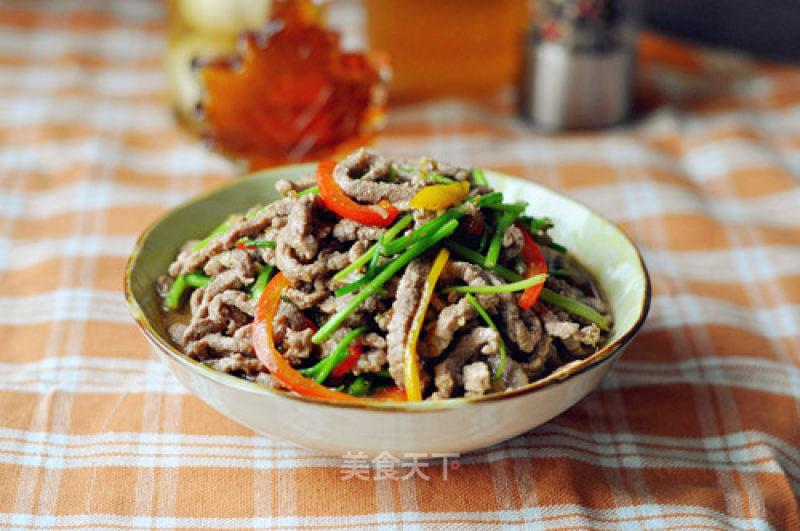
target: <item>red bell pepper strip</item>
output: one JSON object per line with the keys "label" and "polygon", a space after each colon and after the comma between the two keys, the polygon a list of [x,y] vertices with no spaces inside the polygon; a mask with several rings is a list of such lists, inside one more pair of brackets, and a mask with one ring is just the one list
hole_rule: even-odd
{"label": "red bell pepper strip", "polygon": [[350,345],[349,346],[349,356],[346,358],[332,369],[330,373],[330,377],[341,377],[348,373],[357,363],[362,353],[363,349],[361,345]]}
{"label": "red bell pepper strip", "polygon": [[273,336],[273,319],[278,310],[281,295],[284,290],[289,287],[289,281],[282,273],[278,273],[268,284],[258,301],[252,332],[254,346],[257,357],[266,366],[270,373],[290,389],[301,395],[341,402],[363,402],[363,400],[345,393],[332,390],[305,377],[292,367],[275,347]]}
{"label": "red bell pepper strip", "polygon": [[406,397],[406,393],[404,389],[398,386],[392,386],[378,391],[369,396],[372,400],[392,401],[407,401]]}
{"label": "red bell pepper strip", "polygon": [[336,165],[336,161],[324,161],[319,163],[317,170],[317,178],[319,193],[326,207],[340,216],[364,224],[384,227],[390,225],[398,215],[398,209],[387,201],[381,201],[376,205],[363,205],[346,196],[335,180],[333,174]]}
{"label": "red bell pepper strip", "polygon": [[[540,249],[533,239],[529,232],[517,223],[516,225],[522,232],[524,239],[524,244],[521,252],[523,259],[526,263],[527,267],[526,272],[526,278],[541,274],[546,274],[548,270],[546,261]],[[530,309],[539,297],[541,293],[544,283],[540,283],[526,289],[520,297],[518,303],[521,308],[526,309]]]}

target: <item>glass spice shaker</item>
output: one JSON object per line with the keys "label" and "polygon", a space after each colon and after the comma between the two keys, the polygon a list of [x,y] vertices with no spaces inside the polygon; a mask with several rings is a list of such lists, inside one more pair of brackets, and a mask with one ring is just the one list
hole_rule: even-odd
{"label": "glass spice shaker", "polygon": [[525,50],[519,94],[519,112],[522,117],[540,127],[550,130],[600,128],[624,121],[631,112],[636,33],[638,20],[638,4],[636,0],[536,0],[534,4],[533,24],[525,43]]}

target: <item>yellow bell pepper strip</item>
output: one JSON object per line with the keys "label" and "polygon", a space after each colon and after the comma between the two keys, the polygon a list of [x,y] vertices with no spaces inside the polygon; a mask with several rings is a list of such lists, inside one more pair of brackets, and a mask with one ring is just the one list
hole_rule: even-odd
{"label": "yellow bell pepper strip", "polygon": [[438,184],[424,187],[413,197],[409,203],[410,207],[430,210],[443,210],[458,204],[464,200],[469,192],[470,184],[466,181],[462,181],[449,184]]}
{"label": "yellow bell pepper strip", "polygon": [[423,289],[418,308],[408,334],[407,344],[404,354],[403,362],[404,374],[404,385],[408,401],[422,401],[422,396],[419,375],[419,361],[417,353],[417,344],[429,303],[433,294],[436,283],[448,260],[450,254],[449,250],[442,248],[435,259]]}
{"label": "yellow bell pepper strip", "polygon": [[[521,253],[527,267],[526,272],[526,277],[529,278],[534,276],[548,273],[548,267],[545,259],[540,249],[531,236],[519,223],[517,226],[523,234],[524,242]],[[518,305],[524,309],[530,309],[539,297],[544,284],[542,283],[527,288],[519,298]]]}
{"label": "yellow bell pepper strip", "polygon": [[346,195],[334,179],[334,169],[337,163],[333,161],[324,161],[319,163],[317,170],[317,178],[319,193],[326,207],[340,216],[365,225],[371,225],[385,227],[391,224],[398,215],[398,209],[387,201],[381,201],[376,205],[367,205],[358,203]]}
{"label": "yellow bell pepper strip", "polygon": [[385,268],[373,279],[366,285],[348,302],[346,306],[330,317],[312,338],[312,342],[319,344],[333,333],[351,313],[371,295],[379,290],[395,274],[415,258],[452,234],[458,226],[458,221],[451,220],[435,232],[428,235],[410,247],[399,256],[387,264]]}
{"label": "yellow bell pepper strip", "polygon": [[311,397],[326,399],[339,402],[362,402],[363,400],[348,394],[333,390],[305,377],[290,365],[277,349],[273,339],[273,320],[278,310],[281,295],[284,290],[289,287],[289,281],[282,273],[278,273],[267,285],[258,301],[253,326],[252,335],[254,348],[258,358],[266,367],[273,376],[279,380],[289,389],[301,395]]}
{"label": "yellow bell pepper strip", "polygon": [[427,235],[433,233],[446,224],[453,220],[458,220],[467,215],[469,209],[466,203],[474,203],[480,208],[493,205],[502,202],[502,193],[495,192],[481,197],[470,197],[456,207],[449,209],[434,219],[426,223],[420,227],[403,236],[400,236],[385,244],[381,254],[384,256],[391,256],[400,252],[422,239]]}

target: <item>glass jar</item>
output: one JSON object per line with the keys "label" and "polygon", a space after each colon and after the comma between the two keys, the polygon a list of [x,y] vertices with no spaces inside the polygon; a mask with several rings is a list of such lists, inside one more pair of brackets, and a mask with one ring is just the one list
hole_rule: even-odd
{"label": "glass jar", "polygon": [[390,56],[393,72],[390,88],[392,100],[411,100],[447,96],[469,96],[484,95],[516,81],[522,50],[523,36],[529,21],[527,0],[365,0],[369,46],[386,51]]}
{"label": "glass jar", "polygon": [[209,142],[212,147],[233,159],[246,161],[251,170],[285,163],[318,160],[335,156],[370,141],[383,122],[387,66],[380,55],[346,51],[341,45],[341,35],[326,28],[324,21],[324,3],[310,0],[173,0],[170,5],[170,30],[166,60],[172,107],[180,122]]}

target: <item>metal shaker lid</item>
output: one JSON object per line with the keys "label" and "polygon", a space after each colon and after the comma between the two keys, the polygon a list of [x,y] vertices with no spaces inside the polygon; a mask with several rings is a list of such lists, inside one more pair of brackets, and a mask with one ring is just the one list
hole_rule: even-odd
{"label": "metal shaker lid", "polygon": [[628,116],[631,107],[636,13],[636,0],[537,0],[534,5],[534,22],[526,42],[519,92],[519,110],[522,117],[548,129],[604,127],[622,121]]}

